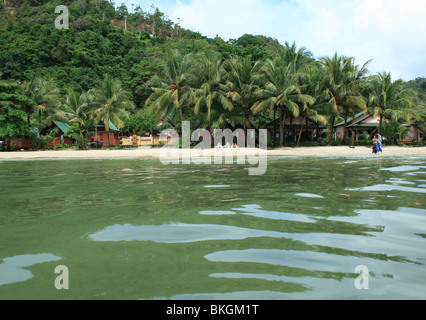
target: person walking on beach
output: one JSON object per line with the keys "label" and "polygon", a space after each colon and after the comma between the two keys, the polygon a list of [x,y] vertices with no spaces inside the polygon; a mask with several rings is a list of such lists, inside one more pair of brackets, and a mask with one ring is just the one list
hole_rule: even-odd
{"label": "person walking on beach", "polygon": [[377,154],[377,143],[378,139],[376,134],[373,139],[373,143],[372,152],[373,154]]}
{"label": "person walking on beach", "polygon": [[383,153],[382,146],[382,136],[379,134],[378,133],[377,140],[376,153],[380,153],[381,154]]}

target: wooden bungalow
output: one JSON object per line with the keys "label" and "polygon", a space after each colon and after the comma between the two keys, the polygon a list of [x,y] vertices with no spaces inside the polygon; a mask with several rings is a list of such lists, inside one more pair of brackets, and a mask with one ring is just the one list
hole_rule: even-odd
{"label": "wooden bungalow", "polygon": [[[53,135],[53,139],[48,145],[48,147],[54,147],[59,144],[64,143],[70,146],[74,145],[73,144],[72,139],[65,136],[67,129],[68,131],[69,125],[63,122],[57,121],[53,121],[51,125],[48,126],[42,130],[42,135],[46,135],[50,133],[55,130],[57,131]],[[30,137],[26,137],[21,139],[15,138],[10,141],[10,146],[15,146],[19,149],[27,150],[33,148]],[[35,129],[31,129],[33,135],[39,135],[39,131]]]}
{"label": "wooden bungalow", "polygon": [[14,137],[14,138],[8,141],[3,141],[3,145],[7,145],[14,146],[19,150],[26,150],[31,149],[31,142],[29,137],[20,138]]}
{"label": "wooden bungalow", "polygon": [[[300,142],[312,142],[317,141],[320,135],[321,130],[325,129],[325,126],[319,122],[306,117],[306,123],[304,117],[300,116],[296,117],[287,117],[285,121],[284,133],[285,137],[284,142],[297,142],[301,134]],[[267,125],[268,135],[274,141],[280,141],[280,124],[278,118]]]}
{"label": "wooden bungalow", "polygon": [[49,147],[54,147],[59,144],[63,143],[72,146],[73,142],[71,138],[65,136],[66,133],[70,126],[69,124],[59,121],[53,121],[51,125],[45,128],[43,131],[45,134],[50,132],[56,129],[57,133],[53,134],[54,140],[48,144]]}
{"label": "wooden bungalow", "polygon": [[414,141],[418,141],[420,142],[425,140],[425,138],[424,134],[420,128],[415,124],[404,124],[404,126],[409,128],[409,130],[405,139],[408,140]]}
{"label": "wooden bungalow", "polygon": [[[347,133],[346,138],[352,138],[356,141],[358,141],[361,134],[366,132],[370,137],[374,134],[378,132],[380,119],[379,117],[374,117],[368,113],[359,113],[353,117],[348,118],[346,128],[347,126]],[[410,128],[408,133],[404,140],[417,141],[422,141],[424,137],[423,136],[421,130],[414,124],[404,124],[405,127]],[[344,132],[344,128],[345,122],[343,121],[335,125],[335,139],[338,140],[343,138]],[[383,119],[383,123],[388,120]]]}
{"label": "wooden bungalow", "polygon": [[106,130],[106,126],[104,124],[100,124],[95,127],[95,132],[94,132],[90,135],[89,142],[93,144],[94,142],[98,146],[108,147],[109,146],[119,146],[120,144],[120,140],[119,135],[120,131],[110,120],[109,122],[109,130]]}
{"label": "wooden bungalow", "polygon": [[[354,133],[354,140],[358,141],[361,133],[366,133],[370,136],[378,131],[379,123],[379,117],[374,117],[367,113],[362,112],[357,114],[353,117],[348,118],[346,122],[347,132],[346,137],[347,139],[352,138]],[[345,122],[343,121],[334,125],[334,136],[335,140],[339,140],[343,139],[344,133]]]}

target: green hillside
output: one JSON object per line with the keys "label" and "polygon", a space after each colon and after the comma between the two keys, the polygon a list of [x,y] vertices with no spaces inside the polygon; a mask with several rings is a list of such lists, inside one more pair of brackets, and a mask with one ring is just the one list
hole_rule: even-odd
{"label": "green hillside", "polygon": [[[116,8],[107,0],[53,0],[15,0],[6,2],[7,8],[0,8],[0,80],[7,83],[19,84],[21,93],[35,101],[36,107],[16,106],[26,112],[28,125],[40,129],[56,118],[66,121],[86,123],[95,119],[93,101],[85,119],[72,120],[63,107],[71,91],[84,96],[103,86],[107,75],[118,82],[129,98],[133,107],[117,115],[116,125],[123,121],[125,133],[140,132],[152,128],[158,119],[166,117],[178,125],[182,119],[210,129],[228,127],[263,127],[281,114],[282,118],[299,116],[314,118],[332,128],[333,124],[363,110],[369,110],[393,121],[415,121],[424,125],[424,96],[416,97],[420,90],[418,86],[391,79],[387,74],[369,75],[367,67],[354,65],[354,58],[337,55],[316,60],[308,50],[261,35],[244,35],[240,38],[226,41],[218,37],[212,39],[180,27],[157,9],[152,13],[144,12],[139,6],[130,14],[124,5]],[[379,106],[372,98],[374,77],[393,85],[400,91],[394,101],[404,97],[405,105]],[[58,5],[65,5],[69,12],[69,29],[57,29],[54,24],[59,15],[54,11]],[[42,97],[42,89],[51,86],[51,91]],[[331,76],[340,71],[340,78]]]}

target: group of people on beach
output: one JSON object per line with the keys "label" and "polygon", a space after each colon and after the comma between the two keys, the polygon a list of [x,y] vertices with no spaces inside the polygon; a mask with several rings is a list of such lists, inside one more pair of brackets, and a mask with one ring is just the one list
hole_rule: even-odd
{"label": "group of people on beach", "polygon": [[216,146],[215,148],[217,149],[232,148],[238,148],[238,147],[237,143],[234,142],[232,146],[228,141],[225,146],[221,145],[223,144],[219,142]]}
{"label": "group of people on beach", "polygon": [[373,139],[373,147],[372,149],[374,154],[381,154],[383,153],[382,146],[382,142],[383,140],[381,135],[379,134],[377,135],[375,135]]}

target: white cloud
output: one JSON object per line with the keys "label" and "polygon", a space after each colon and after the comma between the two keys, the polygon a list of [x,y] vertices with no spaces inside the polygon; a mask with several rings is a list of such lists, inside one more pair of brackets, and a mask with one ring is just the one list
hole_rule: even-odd
{"label": "white cloud", "polygon": [[374,73],[381,71],[390,71],[395,78],[403,77],[406,81],[418,76],[426,76],[426,59],[424,53],[426,49],[426,0],[252,0],[159,0],[153,2],[175,22],[179,16],[182,26],[210,37],[218,35],[226,40],[238,38],[246,33],[257,35],[260,34],[278,39],[281,43],[294,41],[299,47],[303,46],[310,50],[317,56],[332,56],[335,52],[356,57],[357,63],[362,64],[371,58],[373,61],[369,69]]}
{"label": "white cloud", "polygon": [[177,0],[177,5],[170,17],[173,19],[181,18],[182,26],[193,30],[198,31],[207,36],[213,37],[217,34],[224,39],[237,38],[246,33],[255,34],[265,34],[272,31],[276,28],[280,28],[281,21],[280,14],[283,19],[285,15],[285,4],[275,4],[268,2],[257,0],[194,0],[189,3],[183,3]]}

